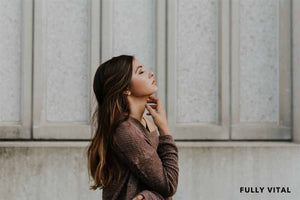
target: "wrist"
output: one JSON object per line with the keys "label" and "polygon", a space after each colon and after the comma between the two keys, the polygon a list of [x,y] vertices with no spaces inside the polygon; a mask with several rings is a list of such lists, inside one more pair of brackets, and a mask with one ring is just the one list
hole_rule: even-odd
{"label": "wrist", "polygon": [[169,128],[167,127],[165,128],[158,128],[159,132],[161,136],[166,135],[171,135],[171,132]]}

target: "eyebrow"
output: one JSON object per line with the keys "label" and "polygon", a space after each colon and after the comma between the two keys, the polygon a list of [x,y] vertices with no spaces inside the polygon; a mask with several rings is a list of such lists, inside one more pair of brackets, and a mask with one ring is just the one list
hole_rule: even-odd
{"label": "eyebrow", "polygon": [[142,67],[143,66],[138,66],[135,72],[136,73],[138,69]]}

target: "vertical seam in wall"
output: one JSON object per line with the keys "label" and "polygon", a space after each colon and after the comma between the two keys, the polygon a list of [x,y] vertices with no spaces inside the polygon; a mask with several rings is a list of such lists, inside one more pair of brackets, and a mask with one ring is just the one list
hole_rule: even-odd
{"label": "vertical seam in wall", "polygon": [[166,81],[165,82],[165,87],[164,91],[165,95],[165,104],[166,102],[165,109],[167,114],[168,112],[168,108],[169,104],[168,99],[168,0],[166,0],[165,3],[165,62],[165,72],[164,76]]}
{"label": "vertical seam in wall", "polygon": [[[222,49],[220,53],[219,54],[220,48],[220,39],[219,41],[220,33],[220,29],[219,27],[221,22],[221,26],[222,24],[222,23],[220,19],[220,5],[219,7],[220,2],[219,0],[215,0],[216,10],[216,22],[215,26],[216,30],[216,34],[215,36],[216,42],[215,46],[216,50],[216,63],[215,67],[216,71],[216,77],[215,82],[216,80],[215,94],[215,98],[216,114],[215,112],[216,122],[217,124],[223,126],[223,119],[221,116],[222,120],[222,123],[220,123],[219,109],[220,109],[219,103],[220,103],[219,97],[220,93],[220,86],[219,88],[220,81],[222,86],[222,84],[223,84],[222,79],[223,81],[223,76],[224,75],[220,74],[220,70],[222,73],[223,69],[223,65],[221,65],[222,67],[221,71],[220,68],[220,64],[219,66],[220,60],[220,54],[221,54],[222,57]],[[221,101],[223,101],[223,96],[221,96]],[[223,111],[223,106],[221,106],[221,108]],[[221,11],[221,16],[222,14],[222,9]],[[221,31],[221,35],[222,37],[222,33]],[[222,87],[221,86],[221,91],[222,89]],[[222,32],[222,27],[221,30]],[[223,113],[222,111],[220,112]],[[220,80],[221,77],[221,81]]]}
{"label": "vertical seam in wall", "polygon": [[232,33],[232,2],[233,1],[229,0],[229,23],[229,38],[228,36],[229,42],[229,61],[229,65],[228,69],[229,73],[229,141],[232,141],[232,106],[232,71],[231,73],[232,65],[232,39],[231,41]]}
{"label": "vertical seam in wall", "polygon": [[30,139],[34,140],[33,135],[33,127],[34,107],[33,108],[34,104],[34,52],[35,44],[34,39],[35,39],[34,35],[35,35],[34,31],[35,23],[35,0],[33,0],[32,3],[32,19],[31,24],[32,22],[31,32],[32,30],[31,37],[31,42],[32,40],[31,45],[32,43],[31,48],[31,83],[31,112],[30,129]]}
{"label": "vertical seam in wall", "polygon": [[294,112],[293,107],[294,109],[293,102],[294,93],[293,90],[293,66],[293,54],[294,50],[293,41],[293,7],[293,0],[290,0],[290,43],[291,51],[290,55],[291,63],[290,69],[291,67],[291,73],[290,77],[291,83],[291,117],[291,140],[293,143],[294,139]]}
{"label": "vertical seam in wall", "polygon": [[99,43],[100,43],[99,46],[100,50],[99,48],[99,55],[100,53],[99,57],[99,61],[101,64],[102,58],[102,16],[103,14],[102,9],[103,5],[102,4],[102,0],[100,2],[100,16],[99,14],[100,18],[99,27],[100,31],[99,29],[100,34]]}

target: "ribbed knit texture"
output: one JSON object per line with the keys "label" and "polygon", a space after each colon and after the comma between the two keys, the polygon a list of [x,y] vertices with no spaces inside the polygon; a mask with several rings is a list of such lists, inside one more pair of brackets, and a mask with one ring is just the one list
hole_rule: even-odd
{"label": "ribbed knit texture", "polygon": [[130,200],[139,194],[143,195],[145,200],[172,200],[172,197],[177,190],[179,169],[178,166],[178,149],[172,135],[159,136],[156,130],[149,132],[137,119],[130,117],[128,120],[120,124],[117,128],[113,139],[116,155],[120,162],[124,175],[119,183],[115,183],[108,187],[103,189],[102,194],[102,200]]}

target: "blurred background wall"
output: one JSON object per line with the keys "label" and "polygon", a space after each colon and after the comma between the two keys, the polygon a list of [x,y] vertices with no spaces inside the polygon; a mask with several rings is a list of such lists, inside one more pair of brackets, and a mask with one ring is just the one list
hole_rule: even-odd
{"label": "blurred background wall", "polygon": [[[173,199],[237,199],[299,199],[300,141],[300,81],[300,1],[294,0],[98,0],[0,0],[0,165],[0,199],[65,199],[101,199],[101,190],[89,191],[86,155],[86,149],[91,136],[90,118],[95,104],[91,87],[95,71],[100,64],[114,56],[125,54],[134,55],[146,68],[155,72],[158,88],[157,96],[161,98],[167,111],[169,125],[179,148],[179,161],[180,173],[178,190]],[[265,187],[264,194],[240,193],[240,187]],[[290,193],[268,193],[266,187],[289,187]]]}

